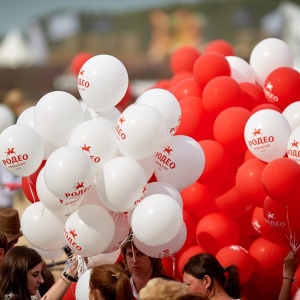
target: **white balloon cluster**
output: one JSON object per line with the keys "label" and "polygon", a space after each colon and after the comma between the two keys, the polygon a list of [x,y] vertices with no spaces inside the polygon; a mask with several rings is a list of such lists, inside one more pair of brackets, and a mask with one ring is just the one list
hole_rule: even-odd
{"label": "white balloon cluster", "polygon": [[[126,93],[129,83],[127,71],[121,61],[111,55],[97,55],[88,60],[82,67],[78,75],[78,89],[82,98],[79,102],[73,95],[63,91],[53,91],[43,96],[34,107],[28,108],[21,114],[16,123],[6,128],[0,135],[1,163],[8,171],[19,176],[30,178],[45,161],[44,166],[38,171],[36,183],[36,193],[38,197],[24,212],[21,218],[21,228],[26,239],[35,247],[44,251],[58,251],[68,246],[78,255],[92,257],[96,262],[98,255],[116,251],[132,231],[135,242],[145,253],[154,257],[164,257],[171,256],[181,248],[186,238],[187,230],[183,220],[182,201],[179,191],[195,182],[203,172],[205,160],[204,153],[199,143],[190,137],[175,134],[180,123],[181,113],[178,101],[173,94],[164,89],[154,88],[145,92],[121,113],[116,107]],[[154,174],[157,181],[150,183],[150,179]]]}

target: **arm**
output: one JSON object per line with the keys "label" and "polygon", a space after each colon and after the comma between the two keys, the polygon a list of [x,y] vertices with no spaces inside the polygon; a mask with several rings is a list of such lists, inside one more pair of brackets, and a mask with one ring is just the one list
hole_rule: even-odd
{"label": "arm", "polygon": [[284,261],[283,280],[283,281],[281,289],[278,300],[290,300],[291,298],[291,290],[294,279],[294,276],[298,267],[298,262],[295,251],[290,251],[292,252],[289,252]]}
{"label": "arm", "polygon": [[65,276],[62,274],[60,278],[57,281],[47,292],[42,298],[41,300],[61,300],[64,296],[69,288],[71,286],[72,282],[71,280],[67,278],[69,276],[74,279],[77,278],[77,263],[76,263],[66,270],[66,274],[68,275],[67,277]]}

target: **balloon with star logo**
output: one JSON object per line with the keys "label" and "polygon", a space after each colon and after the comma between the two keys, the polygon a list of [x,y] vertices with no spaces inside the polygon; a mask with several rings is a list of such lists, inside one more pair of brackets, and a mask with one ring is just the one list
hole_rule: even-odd
{"label": "balloon with star logo", "polygon": [[270,109],[263,109],[252,114],[246,123],[244,130],[244,136],[247,147],[250,152],[256,157],[266,162],[270,162],[274,159],[282,157],[286,154],[287,150],[286,147],[289,137],[291,133],[291,129],[289,123],[283,115],[277,111]]}

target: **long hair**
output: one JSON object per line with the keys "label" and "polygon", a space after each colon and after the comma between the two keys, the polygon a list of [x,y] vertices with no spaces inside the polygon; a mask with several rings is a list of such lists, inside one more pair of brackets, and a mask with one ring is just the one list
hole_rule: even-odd
{"label": "long hair", "polygon": [[[187,273],[198,279],[202,279],[206,275],[210,276],[212,282],[211,287],[211,292],[214,293],[214,281],[216,281],[221,285],[228,295],[234,298],[240,298],[241,294],[241,285],[239,279],[239,275],[236,266],[231,265],[225,269],[214,256],[208,253],[201,253],[193,256],[189,258],[189,259],[183,268],[182,273]],[[228,277],[225,276],[225,272],[228,272]]]}
{"label": "long hair", "polygon": [[[150,278],[160,277],[160,276],[165,274],[165,269],[163,265],[162,260],[161,258],[156,258],[148,256],[151,262],[152,268],[153,270]],[[129,270],[126,259],[126,252],[128,248],[132,250],[132,246],[134,249],[138,249],[137,248],[132,241],[128,241],[123,245],[121,247],[121,252],[123,259],[123,263],[126,271],[129,273]]]}
{"label": "long hair", "polygon": [[15,246],[6,253],[0,265],[0,293],[5,294],[11,293],[15,294],[19,296],[21,300],[26,300],[30,299],[30,295],[27,286],[27,271],[33,268],[37,265],[42,262],[42,258],[38,252],[26,246]]}
{"label": "long hair", "polygon": [[0,230],[0,248],[3,248],[4,254],[4,256],[7,252],[8,250],[8,244],[6,235],[2,232]]}
{"label": "long hair", "polygon": [[124,270],[120,265],[116,264],[104,264],[102,265],[98,265],[91,268],[91,271],[89,284],[91,292],[92,291],[97,289],[106,300],[133,300],[133,294],[129,279],[127,275],[125,274]]}

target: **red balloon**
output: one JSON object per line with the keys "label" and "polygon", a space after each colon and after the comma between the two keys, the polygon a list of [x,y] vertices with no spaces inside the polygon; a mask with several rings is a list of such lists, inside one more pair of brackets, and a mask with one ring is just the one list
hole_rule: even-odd
{"label": "red balloon", "polygon": [[263,209],[266,222],[275,229],[287,237],[287,241],[291,238],[299,241],[300,237],[300,233],[299,212],[300,204],[291,204],[287,205],[280,202],[274,200],[269,197],[267,197],[264,203]]}
{"label": "red balloon", "polygon": [[280,109],[277,105],[270,103],[263,103],[265,104],[260,104],[254,107],[251,111],[251,115],[252,115],[258,111],[266,109],[272,109],[281,113],[282,113],[282,109]]}
{"label": "red balloon", "polygon": [[290,250],[288,247],[280,244],[277,244],[262,237],[255,240],[252,244],[249,249],[249,253],[253,258],[255,262],[254,265],[254,273],[267,277],[275,277],[282,274],[283,262],[285,257]]}
{"label": "red balloon", "polygon": [[244,129],[247,122],[251,114],[248,110],[242,107],[231,107],[221,111],[215,120],[213,128],[214,139],[222,145],[224,146],[225,150],[231,153],[243,153],[247,150],[247,146],[245,142],[244,133]]}
{"label": "red balloon", "polygon": [[181,109],[181,116],[180,123],[175,134],[176,135],[185,135],[191,137],[196,140],[197,140],[198,133],[201,129],[201,118],[198,114],[193,111],[185,109]]}
{"label": "red balloon", "polygon": [[201,89],[193,77],[190,78],[186,78],[178,82],[176,86],[175,85],[172,91],[172,92],[174,95],[178,100],[179,101],[184,98],[187,97],[192,96],[201,97],[202,93],[202,91]]}
{"label": "red balloon", "polygon": [[196,182],[182,190],[180,193],[182,197],[184,210],[185,210],[196,219],[199,219],[204,216],[208,214],[216,211],[217,209],[213,196],[210,191],[205,185]]}
{"label": "red balloon", "polygon": [[193,218],[187,211],[183,209],[183,220],[185,223],[187,230],[187,236],[184,244],[180,250],[176,253],[176,257],[178,257],[188,248],[196,244],[196,238],[195,234],[196,228],[196,224]]}
{"label": "red balloon", "polygon": [[196,114],[200,117],[204,114],[203,103],[202,105],[202,100],[200,97],[194,96],[190,96],[182,99],[181,99],[179,103],[181,110],[187,110],[191,111]]}
{"label": "red balloon", "polygon": [[177,266],[176,257],[170,256],[172,257],[168,257],[162,258],[162,263],[165,269],[165,273],[166,275],[171,277],[175,279],[180,281],[182,279],[182,275],[183,274],[179,273]]}
{"label": "red balloon", "polygon": [[193,74],[194,78],[197,83],[201,88],[203,90],[207,83],[212,79],[219,76],[231,76],[231,69],[230,65],[225,56],[216,52],[210,52],[200,56],[196,61],[194,65]]}
{"label": "red balloon", "polygon": [[36,184],[31,181],[29,177],[22,177],[22,189],[24,193],[24,194],[28,200],[32,203],[38,202],[40,201],[36,191]]}
{"label": "red balloon", "polygon": [[251,222],[253,227],[257,232],[259,235],[263,237],[276,243],[281,243],[286,244],[287,242],[285,235],[280,231],[274,227],[270,226],[270,225],[266,220],[264,213],[264,209],[261,207],[255,207],[253,211],[251,218]]}
{"label": "red balloon", "polygon": [[268,163],[264,169],[261,178],[262,184],[268,196],[275,200],[286,204],[294,202],[299,200],[300,192],[300,166],[295,160],[285,157],[281,158],[275,159]]}
{"label": "red balloon", "polygon": [[227,41],[221,39],[217,39],[212,41],[207,44],[204,50],[204,53],[211,52],[216,52],[221,54],[225,56],[235,56],[235,53],[233,45],[232,45]]}
{"label": "red balloon", "polygon": [[171,70],[174,74],[176,73],[185,71],[192,72],[194,64],[197,59],[201,54],[199,50],[195,47],[191,46],[180,46],[171,54],[170,59],[170,66]]}
{"label": "red balloon", "polygon": [[246,93],[251,96],[251,97],[254,101],[256,105],[263,104],[267,102],[266,98],[265,97],[264,92],[262,87],[254,83],[250,82],[242,82],[241,81],[240,86],[244,93]]}
{"label": "red balloon", "polygon": [[261,179],[261,175],[267,163],[260,160],[256,158],[245,161],[238,169],[236,176],[236,186],[239,192],[249,199],[254,206],[264,207],[263,206],[264,201],[267,195],[262,184]]}
{"label": "red balloon", "polygon": [[289,105],[294,102],[300,100],[300,88],[299,90],[300,82],[300,73],[295,69],[291,67],[281,67],[272,71],[266,78],[264,84],[264,92],[267,99],[270,103],[273,103],[283,110]]}
{"label": "red balloon", "polygon": [[70,287],[69,287],[67,291],[63,297],[62,300],[76,300],[76,299],[75,295],[77,282],[73,282],[75,283],[72,283]]}
{"label": "red balloon", "polygon": [[219,196],[215,199],[216,204],[218,208],[222,213],[226,214],[231,217],[239,217],[244,216],[252,211],[252,209],[251,200],[247,198],[239,192],[235,185],[234,186],[223,194]]}
{"label": "red balloon", "polygon": [[88,60],[94,56],[94,55],[88,52],[83,52],[76,54],[72,59],[70,68],[71,68],[72,73],[77,77],[79,72],[81,68],[87,60]]}
{"label": "red balloon", "polygon": [[170,86],[170,84],[169,80],[165,79],[160,79],[162,80],[158,80],[154,85],[153,88],[158,88],[165,89],[167,90]]}
{"label": "red balloon", "polygon": [[240,237],[240,233],[239,229],[237,225],[230,217],[223,213],[216,212],[207,215],[202,218],[198,223],[196,229],[196,238],[199,245],[208,252],[209,252],[215,255],[222,247],[238,243]]}
{"label": "red balloon", "polygon": [[37,178],[40,172],[45,165],[46,161],[47,160],[43,160],[38,168],[34,173],[29,176],[28,177],[33,184],[35,185],[36,183]]}
{"label": "red balloon", "polygon": [[202,247],[198,245],[194,245],[185,250],[179,257],[178,255],[178,269],[180,274],[182,274],[182,271],[184,266],[190,257],[191,257],[197,254],[205,252],[203,248]]}
{"label": "red balloon", "polygon": [[252,273],[254,266],[253,258],[252,258],[247,250],[240,246],[236,245],[232,245],[221,248],[218,252],[217,251],[216,257],[220,263],[223,267],[227,267],[231,265],[232,264],[236,266],[238,270],[241,284],[245,283],[250,277]]}
{"label": "red balloon", "polygon": [[224,109],[235,106],[242,106],[242,91],[238,82],[234,79],[228,76],[219,76],[212,79],[208,82],[203,90],[202,96],[203,106],[205,110],[209,112],[213,112],[216,114],[220,113]]}
{"label": "red balloon", "polygon": [[180,72],[173,74],[174,75],[170,78],[169,83],[169,87],[173,87],[177,85],[180,81],[187,78],[191,78],[193,77],[193,73],[191,72],[185,71],[181,71],[183,72]]}

